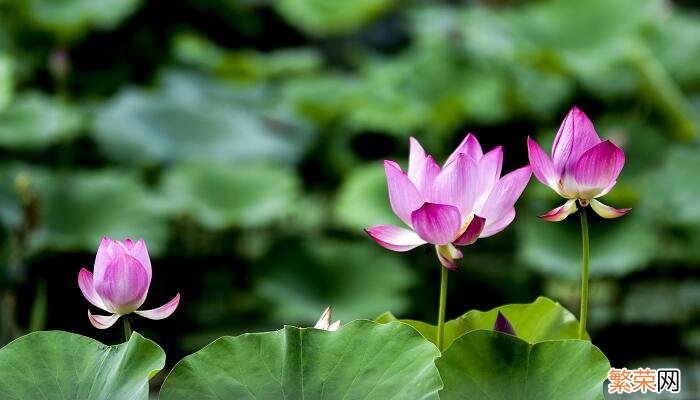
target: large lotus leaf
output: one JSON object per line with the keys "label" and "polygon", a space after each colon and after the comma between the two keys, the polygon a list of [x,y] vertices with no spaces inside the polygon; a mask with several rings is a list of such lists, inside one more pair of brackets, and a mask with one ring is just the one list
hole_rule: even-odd
{"label": "large lotus leaf", "polygon": [[434,361],[439,354],[436,348],[408,326],[400,323],[379,324],[369,321],[358,320],[343,326],[336,332],[288,326],[278,331],[220,338],[201,350],[181,360],[170,373],[161,388],[160,400],[190,399],[342,399],[387,399],[391,398],[438,399],[437,392],[442,386]]}
{"label": "large lotus leaf", "polygon": [[95,251],[103,234],[114,238],[143,237],[148,243],[152,255],[160,254],[164,248],[168,233],[166,217],[161,210],[162,205],[155,201],[153,194],[146,190],[136,177],[128,173],[115,171],[87,172],[55,173],[41,172],[30,176],[32,187],[35,187],[39,206],[39,225],[31,239],[33,249],[49,249],[63,251]]}
{"label": "large lotus leaf", "polygon": [[[529,343],[536,343],[549,340],[570,339],[578,339],[578,321],[571,313],[560,304],[546,297],[539,297],[532,303],[503,305],[487,311],[471,310],[459,317],[446,322],[444,333],[444,345],[446,349],[451,343],[466,333],[476,330],[493,330],[494,325],[498,312],[502,313],[510,322],[519,338]],[[398,320],[412,326],[431,342],[436,343],[437,327],[421,321],[411,320]],[[390,313],[384,313],[377,318],[376,322],[389,322],[397,319]]]}
{"label": "large lotus leaf", "polygon": [[389,9],[395,0],[278,0],[273,3],[276,11],[292,25],[310,35],[315,36],[333,35],[350,33],[364,26]]}
{"label": "large lotus leaf", "polygon": [[336,220],[346,228],[359,234],[363,233],[363,230],[371,226],[382,224],[390,224],[403,226],[402,222],[395,216],[390,206],[385,173],[380,163],[372,163],[368,165],[353,169],[345,179],[341,186],[334,204],[334,213]]}
{"label": "large lotus leaf", "polygon": [[271,303],[270,312],[277,320],[313,323],[327,305],[332,305],[334,317],[346,321],[357,317],[370,318],[388,307],[399,312],[407,310],[410,305],[410,299],[404,291],[415,281],[415,276],[402,259],[372,243],[368,237],[358,242],[313,238],[300,243],[296,241],[277,246],[275,253],[260,266],[261,271],[254,292]]}
{"label": "large lotus leaf", "polygon": [[106,156],[117,160],[140,164],[150,164],[175,161],[233,162],[265,160],[279,162],[295,162],[300,158],[313,133],[309,125],[285,109],[263,103],[270,97],[245,88],[238,88],[193,74],[171,73],[166,76],[161,87],[156,92],[148,92],[138,89],[124,89],[97,112],[94,131],[97,140]]}
{"label": "large lotus leaf", "polygon": [[27,148],[44,147],[62,141],[68,140],[76,136],[80,133],[82,118],[79,112],[62,101],[53,99],[39,93],[28,92],[17,96],[5,107],[0,109],[0,146],[11,148]]}
{"label": "large lotus leaf", "polygon": [[62,331],[39,331],[19,338],[0,349],[0,386],[2,390],[2,398],[15,400],[56,399],[83,399],[87,400],[122,399],[147,400],[149,388],[148,380],[164,367],[165,353],[157,344],[136,333],[132,334],[130,341],[114,346],[108,346],[90,338]]}
{"label": "large lotus leaf", "polygon": [[90,28],[110,29],[116,26],[126,17],[133,13],[140,4],[142,0],[102,0],[97,2],[89,0],[29,0],[21,2],[30,20],[42,27],[50,30],[62,36],[75,36]]}
{"label": "large lotus leaf", "polygon": [[164,191],[179,213],[191,216],[203,226],[212,229],[223,229],[234,226],[255,227],[264,225],[289,215],[299,194],[299,184],[293,170],[279,166],[203,164],[181,164],[167,172],[164,181]]}
{"label": "large lotus leaf", "polygon": [[[653,225],[640,210],[633,209],[629,215],[616,220],[603,220],[589,212],[590,258],[590,277],[622,276],[634,271],[647,267],[656,253],[656,233]],[[546,275],[575,279],[580,275],[581,261],[581,237],[579,216],[575,214],[560,223],[553,223],[540,220],[531,215],[519,220],[518,225],[520,238],[518,252],[519,258],[529,267]],[[543,212],[548,210],[546,205],[540,203]]]}
{"label": "large lotus leaf", "polygon": [[610,365],[604,354],[590,342],[579,340],[562,340],[548,341],[532,344],[510,335],[498,332],[474,331],[459,338],[448,348],[436,362],[445,387],[440,393],[440,399],[504,400],[502,399],[525,400],[561,399],[574,400],[603,399],[603,387]]}

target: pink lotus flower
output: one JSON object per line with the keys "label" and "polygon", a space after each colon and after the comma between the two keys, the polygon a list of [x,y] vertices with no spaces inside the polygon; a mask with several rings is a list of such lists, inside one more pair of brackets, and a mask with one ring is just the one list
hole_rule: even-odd
{"label": "pink lotus flower", "polygon": [[94,328],[103,329],[109,328],[122,316],[133,312],[144,317],[155,320],[163,319],[171,315],[178,306],[180,298],[179,293],[169,302],[159,308],[148,310],[137,310],[145,301],[151,281],[152,275],[151,264],[145,242],[142,238],[135,244],[130,238],[123,241],[114,241],[104,236],[97,252],[94,267],[94,275],[83,267],[79,273],[78,283],[81,290],[86,299],[95,306],[113,314],[109,316],[93,315],[88,309],[88,317]]}
{"label": "pink lotus flower", "polygon": [[590,205],[597,214],[605,218],[617,218],[627,213],[630,208],[618,209],[606,205],[596,199],[608,193],[614,186],[624,164],[625,158],[623,151],[609,140],[601,141],[591,121],[582,111],[575,106],[565,118],[555,138],[552,150],[552,160],[548,157],[544,151],[535,141],[528,137],[529,160],[534,174],[539,181],[547,185],[563,197],[569,200],[564,204],[539,217],[549,221],[560,221],[577,210],[576,201],[583,207]]}
{"label": "pink lotus flower", "polygon": [[461,258],[462,254],[454,245],[472,245],[478,238],[491,236],[499,232],[511,223],[515,216],[514,204],[523,191],[531,176],[530,166],[525,166],[501,177],[503,152],[500,146],[485,154],[476,138],[470,133],[448,159],[442,170],[431,156],[427,155],[416,139],[411,138],[408,171],[404,172],[396,162],[388,160],[384,162],[391,206],[395,214],[411,229],[390,225],[378,225],[365,230],[381,246],[394,251],[407,251],[426,243],[434,244],[441,264],[449,269],[456,269],[453,259]]}

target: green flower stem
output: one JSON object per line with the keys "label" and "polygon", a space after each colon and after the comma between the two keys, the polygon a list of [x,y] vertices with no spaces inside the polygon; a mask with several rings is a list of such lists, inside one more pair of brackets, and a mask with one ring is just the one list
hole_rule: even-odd
{"label": "green flower stem", "polygon": [[579,339],[583,339],[585,335],[586,331],[587,310],[588,304],[589,257],[589,238],[586,207],[580,207],[582,242],[582,265],[580,306],[579,327],[578,335]]}
{"label": "green flower stem", "polygon": [[127,343],[129,341],[132,333],[132,331],[130,323],[130,319],[128,315],[124,315],[126,316],[123,316],[124,328],[124,332]]}
{"label": "green flower stem", "polygon": [[443,349],[444,337],[444,326],[445,316],[446,302],[447,288],[448,272],[447,268],[441,266],[441,283],[440,290],[439,311],[438,315],[437,336],[437,346],[440,351],[444,350]]}

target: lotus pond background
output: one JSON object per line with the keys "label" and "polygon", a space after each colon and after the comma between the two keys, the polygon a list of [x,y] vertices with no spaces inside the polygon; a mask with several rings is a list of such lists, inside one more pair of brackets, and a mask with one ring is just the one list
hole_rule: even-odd
{"label": "lotus pond background", "polygon": [[[91,268],[101,236],[146,238],[153,261],[154,279],[146,306],[162,305],[175,290],[182,293],[180,309],[164,321],[134,320],[133,329],[158,342],[167,351],[166,369],[219,336],[275,329],[285,324],[311,325],[329,303],[338,319],[372,318],[387,310],[401,317],[435,321],[439,266],[431,251],[421,248],[401,255],[381,249],[364,234],[365,226],[396,222],[388,203],[382,159],[407,160],[409,135],[416,136],[430,153],[443,160],[467,132],[473,132],[486,148],[505,145],[505,172],[526,164],[526,135],[550,143],[565,113],[575,103],[593,119],[600,134],[622,146],[628,159],[616,190],[605,198],[609,205],[634,208],[629,215],[615,221],[592,220],[590,333],[615,367],[674,366],[683,370],[683,395],[692,399],[700,393],[700,178],[700,8],[692,2],[644,0],[532,1],[261,0],[179,1],[4,0],[0,2],[0,123],[1,319],[0,344],[36,329],[59,329],[80,333],[112,345],[123,340],[120,328],[97,332],[89,323],[76,275],[81,267]],[[447,318],[453,318],[472,308],[488,309],[504,303],[531,302],[542,293],[577,311],[580,247],[577,217],[553,224],[534,217],[560,204],[558,196],[534,179],[517,205],[516,222],[501,234],[466,248],[459,272],[451,274]]]}

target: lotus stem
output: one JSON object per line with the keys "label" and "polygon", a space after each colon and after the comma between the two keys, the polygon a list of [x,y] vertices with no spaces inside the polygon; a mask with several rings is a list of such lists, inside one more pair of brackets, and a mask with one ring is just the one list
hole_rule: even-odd
{"label": "lotus stem", "polygon": [[584,339],[586,332],[587,309],[588,305],[589,256],[589,238],[586,207],[581,207],[580,210],[582,239],[582,263],[581,286],[580,305],[579,328],[578,335],[579,339]]}
{"label": "lotus stem", "polygon": [[440,351],[444,350],[443,349],[444,337],[444,326],[445,318],[446,300],[447,290],[448,274],[449,272],[447,268],[441,266],[441,282],[440,291],[439,310],[438,314],[437,337],[437,346]]}
{"label": "lotus stem", "polygon": [[124,328],[124,332],[127,343],[129,341],[132,334],[131,324],[130,323],[130,319],[128,315],[123,316]]}

